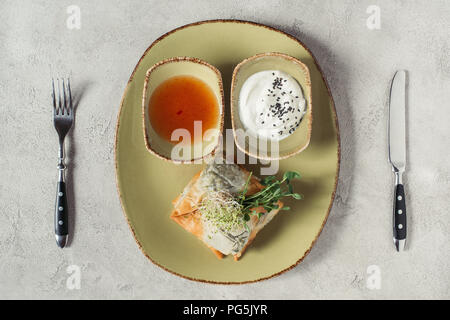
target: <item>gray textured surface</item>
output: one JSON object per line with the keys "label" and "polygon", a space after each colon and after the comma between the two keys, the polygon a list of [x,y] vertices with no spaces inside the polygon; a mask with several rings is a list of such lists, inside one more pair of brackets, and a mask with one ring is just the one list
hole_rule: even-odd
{"label": "gray textured surface", "polygon": [[[242,6],[241,1],[95,1],[2,1],[0,5],[0,151],[0,298],[277,298],[450,298],[450,220],[448,211],[450,195],[449,137],[450,65],[450,3],[446,1],[251,1]],[[113,146],[116,118],[121,97],[128,78],[137,61],[149,44],[163,33],[184,24],[212,18],[233,18],[251,20],[280,28],[298,37],[311,48],[328,79],[337,106],[342,142],[342,167],[336,200],[328,222],[311,253],[297,268],[271,280],[243,286],[224,286],[201,284],[178,278],[154,266],[142,255],[134,241],[123,216],[115,187]],[[71,74],[76,92],[82,93],[71,149],[73,192],[75,196],[75,237],[70,248],[58,250],[52,234],[56,167],[56,136],[50,119],[49,80],[52,76]],[[409,168],[406,178],[409,215],[409,250],[399,255],[394,250],[391,237],[391,193],[393,180],[387,160],[386,137],[386,109],[390,79],[398,68],[409,69],[409,104],[408,108]],[[366,27],[367,7],[372,4],[379,5],[381,12],[381,30],[370,30]],[[67,6],[72,4],[81,7],[81,30],[66,29]],[[73,290],[66,289],[67,267],[73,263],[81,268],[81,289]],[[372,291],[366,287],[368,265],[379,265],[381,272],[381,289]]]}

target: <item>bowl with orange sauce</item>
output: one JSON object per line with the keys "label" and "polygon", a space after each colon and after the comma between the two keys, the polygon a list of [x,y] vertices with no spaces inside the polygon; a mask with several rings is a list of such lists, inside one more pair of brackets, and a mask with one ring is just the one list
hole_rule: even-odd
{"label": "bowl with orange sauce", "polygon": [[223,86],[220,72],[213,66],[197,58],[185,57],[175,57],[158,62],[147,71],[143,93],[142,108],[145,143],[147,150],[153,154],[163,159],[179,163],[192,163],[214,155],[219,145],[219,140],[223,131],[224,103]]}

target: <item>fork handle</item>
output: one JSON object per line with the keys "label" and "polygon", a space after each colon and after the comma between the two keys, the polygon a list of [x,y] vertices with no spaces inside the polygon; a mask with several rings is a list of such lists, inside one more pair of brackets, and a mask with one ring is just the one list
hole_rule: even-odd
{"label": "fork handle", "polygon": [[68,209],[67,202],[66,185],[64,181],[59,181],[57,184],[56,207],[55,210],[55,236],[68,236]]}
{"label": "fork handle", "polygon": [[64,139],[60,140],[59,158],[58,169],[59,173],[59,177],[57,185],[56,202],[54,219],[55,231],[55,236],[57,244],[61,249],[66,245],[68,237],[68,208],[67,193],[65,181],[65,174],[66,166],[64,162],[65,158],[64,151]]}

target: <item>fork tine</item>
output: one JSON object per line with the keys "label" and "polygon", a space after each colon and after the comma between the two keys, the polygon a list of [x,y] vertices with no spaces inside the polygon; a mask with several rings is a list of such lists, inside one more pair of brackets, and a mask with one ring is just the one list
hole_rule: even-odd
{"label": "fork tine", "polygon": [[55,114],[56,111],[56,100],[55,91],[54,80],[52,77],[52,90],[53,106],[53,110]]}
{"label": "fork tine", "polygon": [[63,114],[64,114],[68,115],[67,102],[66,95],[66,91],[64,78],[62,79],[63,95]]}
{"label": "fork tine", "polygon": [[72,116],[73,112],[73,108],[72,99],[70,83],[70,78],[67,78],[67,82],[69,98],[69,107],[70,113]]}
{"label": "fork tine", "polygon": [[57,81],[58,85],[58,106],[59,110],[58,110],[62,115],[62,106],[61,91],[60,84],[60,80],[58,77]]}

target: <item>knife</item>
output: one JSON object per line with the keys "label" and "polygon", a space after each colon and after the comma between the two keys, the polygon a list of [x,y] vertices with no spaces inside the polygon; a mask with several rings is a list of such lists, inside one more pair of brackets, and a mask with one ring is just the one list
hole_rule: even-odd
{"label": "knife", "polygon": [[393,213],[393,239],[397,251],[403,251],[406,243],[407,227],[405,192],[402,177],[406,167],[405,109],[406,73],[404,70],[398,70],[393,78],[390,92],[389,109],[388,139],[389,149],[389,162],[391,163],[395,178]]}

